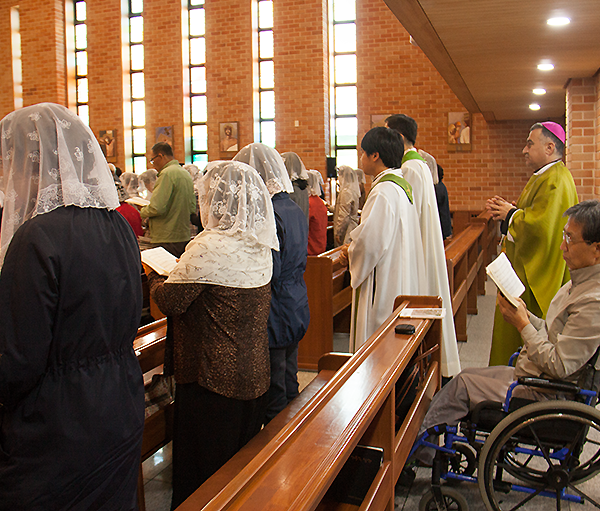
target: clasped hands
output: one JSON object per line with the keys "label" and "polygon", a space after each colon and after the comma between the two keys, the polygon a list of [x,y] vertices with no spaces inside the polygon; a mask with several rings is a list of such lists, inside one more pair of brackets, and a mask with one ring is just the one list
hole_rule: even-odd
{"label": "clasped hands", "polygon": [[507,201],[501,197],[496,195],[492,198],[488,199],[486,205],[486,210],[490,212],[494,220],[499,220],[504,221],[506,217],[511,210],[516,207],[516,203],[511,203]]}

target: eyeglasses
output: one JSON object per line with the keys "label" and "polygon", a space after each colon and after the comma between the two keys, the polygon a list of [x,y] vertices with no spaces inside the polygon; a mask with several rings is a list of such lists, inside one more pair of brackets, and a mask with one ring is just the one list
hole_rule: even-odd
{"label": "eyeglasses", "polygon": [[153,156],[150,160],[150,163],[154,163],[154,159],[155,160],[161,156],[160,154],[158,155]]}
{"label": "eyeglasses", "polygon": [[563,230],[562,236],[567,246],[576,245],[574,244],[585,243],[590,244],[592,243],[585,240],[573,241],[572,242],[572,237]]}

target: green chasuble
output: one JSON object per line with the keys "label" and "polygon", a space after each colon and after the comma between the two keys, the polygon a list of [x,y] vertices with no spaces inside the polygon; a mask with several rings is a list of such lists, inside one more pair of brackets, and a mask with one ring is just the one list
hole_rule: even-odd
{"label": "green chasuble", "polygon": [[[532,176],[522,192],[517,203],[518,210],[514,213],[503,244],[503,249],[526,288],[522,298],[530,311],[538,317],[545,318],[550,302],[563,284],[567,282],[570,278],[560,247],[562,240],[562,230],[567,222],[562,213],[578,202],[577,194],[572,175],[561,160],[540,174]],[[510,357],[522,344],[522,339],[517,329],[505,322],[498,308],[496,306],[490,361],[490,365],[506,365]]]}

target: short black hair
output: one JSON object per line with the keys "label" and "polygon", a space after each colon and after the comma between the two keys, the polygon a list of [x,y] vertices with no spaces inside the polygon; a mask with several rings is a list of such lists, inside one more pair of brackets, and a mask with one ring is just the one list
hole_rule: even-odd
{"label": "short black hair", "polygon": [[553,133],[541,123],[535,123],[530,129],[530,133],[536,129],[542,129],[542,135],[551,140],[555,145],[556,152],[562,157],[564,154],[565,144]]}
{"label": "short black hair", "polygon": [[173,156],[174,156],[172,147],[167,143],[165,142],[158,142],[152,146],[152,153],[156,155],[161,154],[167,157],[173,158]]}
{"label": "short black hair", "polygon": [[375,127],[366,133],[361,142],[361,147],[367,155],[377,153],[386,167],[391,168],[400,168],[402,164],[402,160],[404,153],[404,145],[402,139],[398,133],[391,129],[383,127]]}
{"label": "short black hair", "polygon": [[416,142],[418,125],[414,119],[404,114],[394,114],[386,119],[386,123],[388,127],[396,131],[402,135],[414,145]]}
{"label": "short black hair", "polygon": [[571,207],[566,210],[563,216],[567,216],[578,224],[582,226],[582,234],[584,241],[589,244],[597,242],[600,242],[600,200],[586,200]]}

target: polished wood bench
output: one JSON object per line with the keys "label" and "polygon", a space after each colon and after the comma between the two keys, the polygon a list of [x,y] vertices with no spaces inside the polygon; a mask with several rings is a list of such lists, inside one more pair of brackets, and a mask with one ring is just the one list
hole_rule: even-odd
{"label": "polished wood bench", "polygon": [[485,226],[481,223],[475,223],[468,226],[451,240],[445,249],[446,260],[450,291],[452,299],[452,305],[457,341],[467,341],[467,314],[477,314],[477,295],[486,292],[478,282],[485,282],[485,274],[483,244]]}
{"label": "polished wood bench", "polygon": [[[457,235],[465,229],[471,224],[476,223],[481,223],[485,225],[485,233],[483,239],[484,265],[486,266],[492,262],[498,252],[499,236],[499,221],[493,219],[491,213],[485,210],[481,211],[466,211],[458,210],[452,212],[453,234]],[[485,294],[485,283],[485,279],[479,282],[480,290],[480,294]]]}
{"label": "polished wood bench", "polygon": [[307,370],[317,370],[320,356],[333,350],[334,319],[342,313],[346,313],[349,326],[349,312],[352,296],[352,291],[350,285],[350,275],[347,267],[342,267],[339,261],[341,246],[317,256],[308,256],[304,279],[306,284],[310,311],[310,322],[306,333],[299,344],[298,355],[298,364],[300,369]]}
{"label": "polished wood bench", "polygon": [[[167,320],[164,318],[139,328],[134,343],[134,348],[143,374],[145,384],[150,382],[154,374],[162,373],[166,340]],[[156,411],[145,420],[141,453],[142,462],[151,456],[159,449],[172,440],[173,404]],[[145,510],[143,471],[140,463],[138,482],[138,506],[141,511]]]}
{"label": "polished wood bench", "polygon": [[[303,396],[305,391],[180,506],[177,511],[218,510],[266,510],[359,509],[359,507],[336,502],[325,494],[358,444],[383,448],[383,461],[359,510],[393,509],[395,484],[409,453],[431,399],[440,386],[440,350],[441,327],[439,320],[400,319],[398,314],[406,306],[441,306],[441,299],[432,297],[399,297],[396,302],[397,308],[389,318],[352,357],[324,357],[319,375],[325,384],[316,384],[307,401]],[[396,388],[400,377],[412,363],[416,366],[420,375],[416,396],[406,413],[396,418]],[[394,328],[397,323],[412,323],[417,331],[412,335],[395,335]]]}

